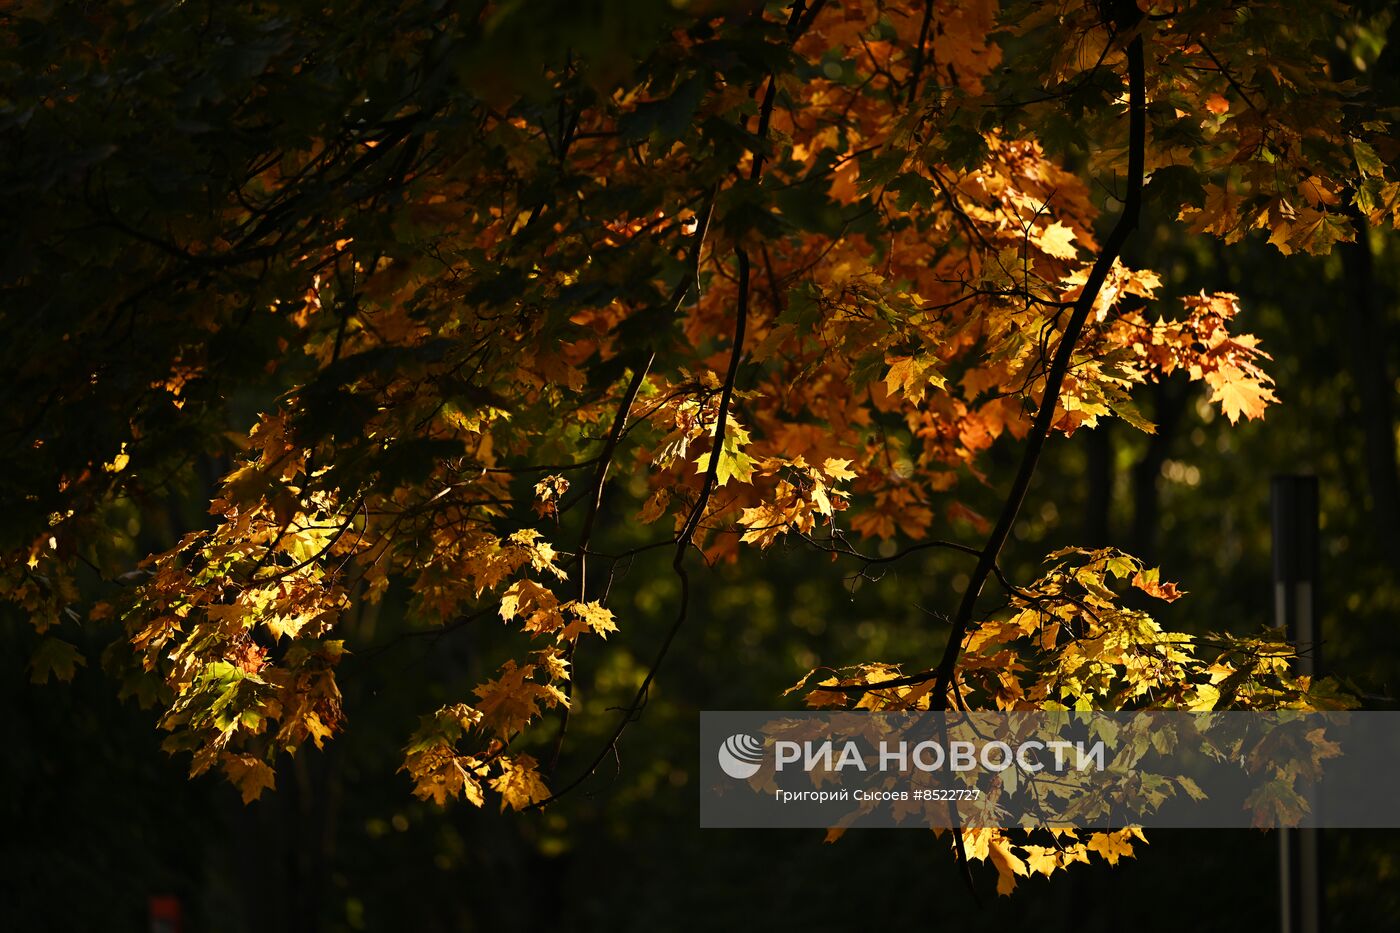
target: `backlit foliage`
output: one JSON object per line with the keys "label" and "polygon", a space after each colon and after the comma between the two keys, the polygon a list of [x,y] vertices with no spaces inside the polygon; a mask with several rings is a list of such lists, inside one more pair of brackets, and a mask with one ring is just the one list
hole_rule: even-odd
{"label": "backlit foliage", "polygon": [[[1286,253],[1318,253],[1400,213],[1390,128],[1326,64],[1336,36],[1367,28],[1330,3],[928,1],[328,4],[51,3],[6,6],[6,72],[27,77],[0,100],[5,133],[37,141],[5,165],[6,178],[43,178],[10,203],[4,318],[17,339],[6,351],[4,594],[40,631],[86,619],[121,631],[107,660],[130,692],[159,707],[169,749],[190,753],[192,774],[220,768],[251,801],[274,782],[278,757],[347,728],[336,681],[346,611],[401,594],[414,632],[474,625],[514,656],[406,736],[403,766],[420,798],[524,808],[547,801],[554,778],[521,738],[570,707],[576,645],[594,659],[629,630],[609,607],[612,559],[591,548],[602,522],[650,524],[682,575],[692,543],[712,563],[786,539],[810,547],[815,562],[955,536],[978,545],[994,521],[965,504],[965,491],[1007,481],[988,472],[988,450],[1028,442],[1044,405],[1059,436],[1118,418],[1152,432],[1131,399],[1137,387],[1164,378],[1200,379],[1229,421],[1261,417],[1276,399],[1265,352],[1247,332],[1248,295],[1171,295],[1160,274],[1122,260],[1106,236],[1137,182],[1155,218],[1229,241],[1258,234]],[[1107,586],[1115,578],[1166,600],[1180,594],[1127,555],[1100,550],[1057,554],[1040,581],[1006,584],[1011,609],[971,620],[953,683],[963,702],[998,708],[1190,708],[1310,706],[1312,685],[1288,675],[1284,645],[1223,634],[1211,642],[1166,633]],[[203,456],[231,456],[205,521],[134,569],[109,541]],[[1133,853],[1132,830],[1049,847],[978,829],[964,834],[968,858],[992,860],[1004,879]],[[815,701],[871,708],[931,701],[933,674],[896,690],[814,691]],[[71,677],[79,658],[55,636],[35,661],[36,676]],[[861,688],[901,676],[898,666],[863,663],[825,684]],[[85,606],[75,580],[90,569],[120,584],[112,597]],[[616,478],[643,476],[648,494],[621,512]],[[1128,49],[1136,42],[1145,63],[1135,115]],[[1145,146],[1130,154],[1132,120],[1145,121]],[[198,44],[212,30],[230,38],[213,53]],[[41,165],[25,153],[56,151],[67,161]]]}

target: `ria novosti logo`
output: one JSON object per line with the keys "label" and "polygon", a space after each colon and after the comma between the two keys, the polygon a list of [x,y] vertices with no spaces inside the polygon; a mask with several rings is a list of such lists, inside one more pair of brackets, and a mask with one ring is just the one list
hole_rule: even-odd
{"label": "ria novosti logo", "polygon": [[[785,766],[794,765],[803,772],[884,771],[961,772],[980,770],[997,773],[1013,768],[1031,775],[1051,767],[1056,774],[1068,771],[1104,771],[1107,754],[1105,743],[1099,739],[1086,749],[1086,742],[1028,740],[1014,745],[1003,741],[976,742],[961,740],[948,742],[946,746],[934,741],[890,743],[882,740],[874,750],[878,757],[873,766],[858,742],[849,740],[839,744],[831,740],[798,742],[781,740],[774,742],[774,772],[784,772]],[[720,745],[717,758],[723,772],[731,778],[744,781],[758,773],[765,758],[765,740],[748,733],[734,733]]]}
{"label": "ria novosti logo", "polygon": [[727,738],[721,745],[718,752],[718,761],[723,772],[731,778],[741,780],[750,778],[758,772],[762,763],[764,746],[761,740],[747,733],[737,733]]}

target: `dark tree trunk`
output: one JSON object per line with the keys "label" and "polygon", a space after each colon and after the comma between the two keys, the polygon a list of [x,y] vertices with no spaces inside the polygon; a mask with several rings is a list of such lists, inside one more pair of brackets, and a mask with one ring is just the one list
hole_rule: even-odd
{"label": "dark tree trunk", "polygon": [[1394,432],[1393,382],[1386,357],[1389,347],[1387,322],[1379,312],[1373,257],[1366,235],[1366,222],[1357,210],[1351,213],[1358,229],[1357,242],[1339,246],[1346,282],[1345,315],[1350,374],[1355,389],[1364,441],[1363,452],[1365,474],[1370,496],[1370,510],[1375,527],[1382,536],[1400,524],[1400,474],[1397,470],[1397,453]]}
{"label": "dark tree trunk", "polygon": [[1158,430],[1149,436],[1147,449],[1132,471],[1133,505],[1132,552],[1149,564],[1157,561],[1160,503],[1160,477],[1162,468],[1169,455],[1190,395],[1191,387],[1177,380],[1169,380],[1153,385],[1153,418]]}
{"label": "dark tree trunk", "polygon": [[1112,430],[1112,422],[1105,419],[1095,428],[1087,432],[1086,451],[1086,501],[1084,513],[1084,545],[1090,547],[1106,547],[1111,541],[1111,512],[1114,477],[1114,450]]}

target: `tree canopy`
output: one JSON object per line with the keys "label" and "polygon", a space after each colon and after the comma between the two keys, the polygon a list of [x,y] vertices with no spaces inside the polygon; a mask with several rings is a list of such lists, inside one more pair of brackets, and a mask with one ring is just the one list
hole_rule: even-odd
{"label": "tree canopy", "polygon": [[[673,669],[696,661],[672,649],[716,573],[752,552],[792,555],[838,592],[939,551],[958,583],[922,594],[917,572],[899,579],[929,610],[907,656],[826,643],[796,687],[809,705],[867,708],[1120,709],[1328,708],[1349,703],[1334,684],[1293,676],[1281,635],[1212,621],[1209,632],[1171,633],[1152,614],[1189,590],[1105,538],[1059,548],[1033,573],[1004,569],[1046,450],[1084,433],[1157,432],[1169,386],[1190,382],[1231,426],[1264,417],[1286,392],[1251,321],[1251,282],[1183,290],[1179,253],[1255,241],[1294,263],[1355,249],[1400,217],[1391,88],[1373,81],[1390,13],[1342,3],[737,0],[486,2],[77,3],[5,4],[0,109],[7,222],[0,231],[4,371],[0,593],[37,633],[29,668],[39,682],[97,664],[74,631],[102,633],[101,666],[154,716],[192,775],[221,771],[249,803],[277,784],[291,757],[351,730],[337,674],[346,662],[467,635],[471,660],[395,739],[404,792],[440,804],[539,810],[589,783]],[[991,859],[1007,893],[1019,877],[1132,853],[1127,830],[1049,845],[992,830],[955,834],[960,860]],[[1394,484],[1394,430],[1380,433],[1376,507]],[[780,703],[790,681],[754,683],[749,704]],[[581,705],[595,686],[616,708]]]}

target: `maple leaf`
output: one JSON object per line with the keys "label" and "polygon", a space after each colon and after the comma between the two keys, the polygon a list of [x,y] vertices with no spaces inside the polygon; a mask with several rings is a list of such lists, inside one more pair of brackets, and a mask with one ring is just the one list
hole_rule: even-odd
{"label": "maple leaf", "polygon": [[827,458],[823,465],[823,472],[831,479],[838,482],[855,479],[857,474],[849,469],[851,463],[850,459],[843,459]]}
{"label": "maple leaf", "polygon": [[[453,766],[460,779],[459,793],[470,803],[475,806],[480,807],[484,805],[485,800],[481,784],[477,777],[477,772],[484,773],[484,767],[476,765],[476,760],[472,758],[464,758],[459,756],[453,760]],[[473,766],[469,767],[464,761]]]}
{"label": "maple leaf", "polygon": [[1088,850],[1095,852],[1112,865],[1116,865],[1120,858],[1135,856],[1130,839],[1135,835],[1142,839],[1140,831],[1129,829],[1116,831],[1094,833],[1087,844]]}
{"label": "maple leaf", "polygon": [[1048,877],[1056,870],[1061,867],[1058,850],[1047,846],[1033,846],[1026,846],[1027,855],[1026,862],[1029,873],[1039,874]]}
{"label": "maple leaf", "polygon": [[536,513],[541,517],[548,517],[557,515],[559,502],[570,486],[568,479],[559,475],[551,475],[545,477],[537,483],[534,488],[536,499],[534,506]]}
{"label": "maple leaf", "polygon": [[998,873],[997,893],[1005,897],[1015,889],[1017,876],[1026,876],[1028,872],[1026,863],[1013,852],[1010,841],[1000,833],[996,833],[989,841],[989,856]]}
{"label": "maple leaf", "polygon": [[566,641],[575,640],[580,634],[591,632],[605,639],[610,632],[617,631],[614,614],[598,602],[582,602],[572,601],[563,607],[575,616],[575,620],[569,623],[560,634],[560,639]]}
{"label": "maple leaf", "polygon": [[1262,418],[1267,404],[1278,401],[1272,391],[1258,376],[1253,376],[1238,367],[1225,362],[1215,371],[1206,375],[1206,380],[1211,389],[1211,401],[1219,403],[1223,411],[1232,423],[1236,423],[1241,416],[1251,419]]}
{"label": "maple leaf", "polygon": [[[737,442],[732,437],[727,437],[722,446],[715,473],[717,485],[723,487],[732,479],[747,483],[751,481],[753,470],[753,461],[749,456],[737,449]],[[707,450],[696,461],[696,473],[704,473],[708,470],[712,452]]]}
{"label": "maple leaf", "polygon": [[254,756],[245,754],[226,754],[223,759],[223,769],[229,780],[239,788],[245,805],[257,800],[264,790],[275,790],[275,775],[272,768],[264,761]]}
{"label": "maple leaf", "polygon": [[1184,595],[1177,587],[1175,583],[1159,581],[1159,568],[1153,568],[1146,570],[1138,571],[1132,578],[1132,585],[1150,595],[1168,602],[1172,602]]}
{"label": "maple leaf", "polygon": [[1187,710],[1205,712],[1215,710],[1219,704],[1221,693],[1219,689],[1209,684],[1197,684],[1188,696],[1186,706]]}
{"label": "maple leaf", "polygon": [[514,660],[507,660],[501,668],[499,677],[485,682],[474,691],[479,700],[478,706],[486,726],[502,737],[510,737],[521,731],[538,714],[541,701],[552,707],[565,698],[557,689],[531,680],[535,670],[533,665],[518,666]]}
{"label": "maple leaf", "polygon": [[[1352,242],[1355,238],[1355,231],[1344,217],[1336,213],[1309,207],[1299,211],[1296,219],[1293,223],[1276,227],[1275,234],[1270,240],[1287,255],[1290,250],[1300,248],[1312,255],[1328,255],[1337,242]],[[1287,250],[1280,242],[1280,233],[1286,238]]]}
{"label": "maple leaf", "polygon": [[765,503],[758,506],[743,509],[738,522],[747,529],[740,538],[743,543],[755,542],[765,548],[769,546],[790,527],[793,514],[790,509],[781,507],[773,503]]}
{"label": "maple leaf", "polygon": [[555,631],[564,624],[557,598],[549,589],[525,577],[513,583],[502,595],[498,611],[501,618],[508,621],[517,617],[523,617],[525,630],[532,633],[547,633]]}
{"label": "maple leaf", "polygon": [[533,653],[535,654],[550,680],[560,680],[567,679],[570,662],[563,650],[555,647],[549,647]]}
{"label": "maple leaf", "polygon": [[1373,146],[1363,141],[1353,137],[1350,141],[1355,161],[1359,172],[1364,176],[1383,177],[1385,165]]}
{"label": "maple leaf", "polygon": [[509,535],[505,542],[511,547],[521,553],[535,571],[548,571],[559,579],[565,579],[566,573],[555,565],[556,552],[550,544],[542,540],[543,535],[535,529],[522,529]]}
{"label": "maple leaf", "polygon": [[1059,221],[1056,221],[1032,232],[1031,239],[1038,249],[1052,257],[1067,260],[1076,258],[1079,252],[1074,244],[1075,236],[1073,230]]}
{"label": "maple leaf", "polygon": [[525,753],[513,758],[504,756],[500,760],[502,773],[490,781],[490,785],[502,798],[502,811],[508,806],[512,809],[518,811],[547,798],[550,793],[539,775],[537,761]]}
{"label": "maple leaf", "polygon": [[660,487],[649,496],[636,516],[641,523],[648,524],[655,521],[663,515],[672,496],[671,490],[665,487]]}
{"label": "maple leaf", "polygon": [[961,830],[967,858],[978,861],[985,861],[989,853],[989,846],[992,835],[996,830],[984,827]]}
{"label": "maple leaf", "polygon": [[50,636],[44,638],[31,657],[29,664],[31,682],[38,684],[46,683],[51,676],[63,682],[71,681],[75,675],[77,666],[83,666],[87,663],[74,644],[58,638]]}
{"label": "maple leaf", "polygon": [[[843,708],[848,702],[846,695],[842,692],[830,690],[814,689],[807,693],[804,699],[805,704],[810,708]],[[818,687],[833,687],[842,683],[837,678],[831,677],[818,682]]]}
{"label": "maple leaf", "polygon": [[863,536],[871,538],[888,539],[895,536],[897,528],[895,518],[884,512],[864,511],[852,518],[851,525],[852,529]]}
{"label": "maple leaf", "polygon": [[431,800],[439,806],[445,806],[448,800],[460,796],[479,808],[485,803],[479,776],[485,773],[485,767],[474,757],[457,755],[448,743],[439,740],[420,743],[412,747],[400,770],[408,771],[415,781],[414,795],[421,799]]}
{"label": "maple leaf", "polygon": [[1311,810],[1307,800],[1296,791],[1290,778],[1279,776],[1256,788],[1245,800],[1245,807],[1253,812],[1252,823],[1256,828],[1276,828],[1297,825]]}
{"label": "maple leaf", "polygon": [[1206,189],[1205,205],[1201,208],[1189,207],[1182,208],[1180,219],[1190,220],[1192,232],[1210,233],[1220,236],[1228,243],[1236,242],[1244,235],[1240,220],[1240,210],[1241,200],[1238,194],[1230,190],[1229,186],[1209,185]]}
{"label": "maple leaf", "polygon": [[946,384],[946,380],[936,369],[936,360],[925,358],[905,357],[901,356],[888,360],[889,368],[883,381],[889,394],[902,393],[912,402],[919,403],[924,397],[927,387],[931,384],[938,388],[943,388]]}
{"label": "maple leaf", "polygon": [[324,740],[332,736],[334,731],[333,727],[325,722],[316,711],[307,711],[302,721],[305,730],[312,738],[317,748],[322,748]]}
{"label": "maple leaf", "polygon": [[103,463],[102,467],[105,472],[112,473],[120,473],[126,468],[130,461],[130,457],[126,450],[127,446],[124,441],[121,445],[119,453],[109,462]]}
{"label": "maple leaf", "polygon": [[1196,782],[1187,776],[1179,776],[1174,779],[1178,785],[1190,798],[1196,801],[1202,801],[1207,799],[1207,795],[1202,790]]}

